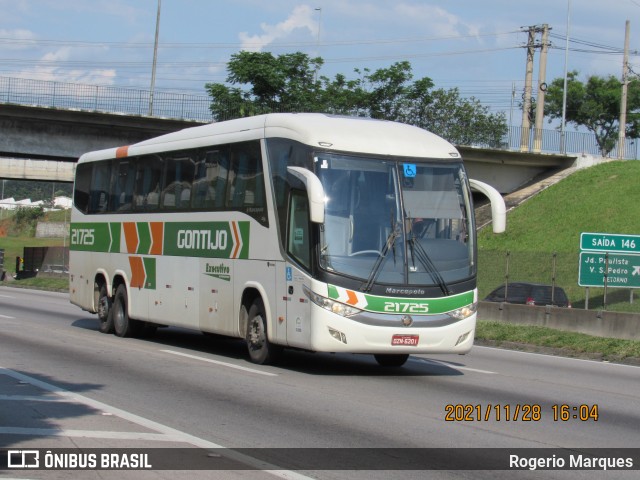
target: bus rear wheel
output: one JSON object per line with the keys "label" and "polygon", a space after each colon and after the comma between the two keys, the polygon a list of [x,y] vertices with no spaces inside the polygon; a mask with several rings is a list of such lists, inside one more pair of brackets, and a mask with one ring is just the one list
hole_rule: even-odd
{"label": "bus rear wheel", "polygon": [[409,354],[375,354],[374,357],[380,366],[387,367],[399,367],[405,364],[409,357]]}
{"label": "bus rear wheel", "polygon": [[115,334],[120,337],[134,337],[139,333],[141,326],[141,322],[129,318],[128,311],[128,300],[126,288],[124,284],[120,284],[117,288],[112,308],[113,312],[113,323]]}
{"label": "bus rear wheel", "polygon": [[114,328],[113,319],[112,301],[108,294],[107,288],[106,284],[102,283],[99,288],[98,308],[97,310],[99,321],[99,329],[101,333],[113,333]]}
{"label": "bus rear wheel", "polygon": [[254,301],[249,310],[246,337],[246,341],[250,358],[253,363],[260,364],[271,364],[277,361],[282,352],[282,347],[272,344],[268,338],[266,324],[266,316],[263,301],[259,298]]}

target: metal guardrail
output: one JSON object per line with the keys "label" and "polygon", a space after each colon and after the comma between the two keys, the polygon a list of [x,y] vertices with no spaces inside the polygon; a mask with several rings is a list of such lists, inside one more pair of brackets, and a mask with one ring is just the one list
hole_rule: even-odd
{"label": "metal guardrail", "polygon": [[574,309],[603,310],[632,313],[640,313],[640,289],[618,287],[579,287],[579,266],[581,261],[579,252],[534,252],[489,250],[478,248],[478,297],[481,301],[495,288],[511,283],[526,282],[547,285],[553,288],[563,288]]}
{"label": "metal guardrail", "polygon": [[[210,110],[211,98],[206,96],[157,91],[153,95],[153,109],[150,113],[150,90],[119,87],[79,84],[8,77],[0,77],[0,103],[24,105],[75,110],[177,119],[204,122],[213,122],[214,118]],[[573,154],[586,154],[600,156],[600,151],[593,134],[580,132],[565,132],[564,140],[560,131],[545,129],[536,133],[534,129],[523,130],[522,127],[513,126],[508,128],[500,140],[491,144],[475,143],[469,146],[506,150],[548,153],[558,153],[562,151]],[[638,159],[638,139],[626,138],[623,159]],[[469,144],[461,139],[446,138],[454,144]],[[618,158],[618,153],[616,148],[608,155],[612,158]]]}
{"label": "metal guardrail", "polygon": [[149,115],[150,91],[117,87],[79,84],[5,77],[0,77],[0,102],[13,104],[109,113],[118,113],[139,116],[148,116],[206,122],[211,122],[213,118],[209,108],[211,97],[158,91],[153,93],[153,111]]}

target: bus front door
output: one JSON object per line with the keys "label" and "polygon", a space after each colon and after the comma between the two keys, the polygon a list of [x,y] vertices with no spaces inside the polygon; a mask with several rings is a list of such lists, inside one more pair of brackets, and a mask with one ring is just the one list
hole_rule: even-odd
{"label": "bus front door", "polygon": [[287,323],[287,345],[302,348],[308,348],[310,344],[311,334],[310,316],[311,312],[311,308],[310,301],[304,292],[303,286],[309,287],[309,283],[308,274],[306,274],[294,264],[288,263],[286,267],[287,303]]}

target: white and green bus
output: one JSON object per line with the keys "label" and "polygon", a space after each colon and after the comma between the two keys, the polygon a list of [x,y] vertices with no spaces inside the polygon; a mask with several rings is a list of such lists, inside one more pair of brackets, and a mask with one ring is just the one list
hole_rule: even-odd
{"label": "white and green bus", "polygon": [[[383,366],[402,366],[410,354],[467,353],[473,344],[476,321],[476,241],[472,195],[461,156],[450,143],[422,129],[393,122],[315,114],[269,114],[190,128],[128,146],[86,153],[77,161],[70,241],[70,302],[98,315],[101,331],[123,337],[150,334],[159,326],[176,326],[245,339],[252,362],[273,363],[285,347],[321,352],[369,353]],[[492,196],[496,205],[493,230],[504,229],[504,204],[490,187],[477,181],[478,188]]]}

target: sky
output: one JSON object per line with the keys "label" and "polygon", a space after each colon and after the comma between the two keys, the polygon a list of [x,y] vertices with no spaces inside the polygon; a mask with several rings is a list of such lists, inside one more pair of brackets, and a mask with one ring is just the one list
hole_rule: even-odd
{"label": "sky", "polygon": [[[449,0],[320,0],[306,1],[272,0],[161,0],[155,89],[207,96],[204,86],[207,82],[226,82],[226,63],[232,54],[244,50],[270,52],[276,55],[299,51],[325,59],[320,74],[332,78],[338,73],[357,79],[354,69],[380,69],[405,60],[410,62],[415,80],[429,76],[438,88],[458,88],[463,97],[475,97],[494,112],[503,112],[515,125],[524,87],[528,27],[550,25],[550,45],[545,81],[564,76],[565,68],[578,71],[582,80],[591,75],[622,77],[625,22],[630,19],[630,73],[640,73],[640,0]],[[74,83],[150,89],[158,0],[0,0],[0,76]],[[540,50],[535,50],[533,83],[538,83]],[[567,32],[570,40],[567,56],[566,44]]]}

